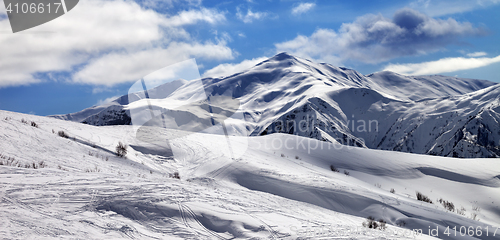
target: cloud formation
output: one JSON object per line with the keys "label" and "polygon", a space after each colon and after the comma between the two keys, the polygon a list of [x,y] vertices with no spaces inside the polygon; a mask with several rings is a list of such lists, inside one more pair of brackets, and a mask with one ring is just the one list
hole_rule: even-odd
{"label": "cloud formation", "polygon": [[330,62],[334,64],[347,60],[355,60],[367,63],[378,63],[399,57],[423,54],[438,50],[450,44],[458,43],[461,37],[468,36],[477,36],[483,34],[483,30],[476,28],[469,22],[459,22],[452,18],[444,19],[431,18],[417,11],[407,8],[397,10],[392,19],[385,18],[381,15],[367,15],[357,18],[353,23],[344,23],[338,31],[330,29],[318,29],[310,37],[301,35],[292,40],[275,44],[277,52],[285,51],[303,57],[317,60]]}
{"label": "cloud formation", "polygon": [[122,96],[116,95],[108,98],[98,100],[96,104],[94,105],[97,106],[98,106],[109,103]]}
{"label": "cloud formation", "polygon": [[248,60],[249,59],[241,61],[243,62],[232,64],[227,63],[225,64],[221,64],[213,68],[206,71],[202,76],[203,77],[212,77],[212,78],[229,76],[233,74],[241,72],[248,69],[265,60],[269,58],[265,57],[258,57],[260,58],[256,58]]}
{"label": "cloud formation", "polygon": [[452,72],[477,68],[487,66],[496,63],[500,62],[500,55],[493,58],[465,58],[461,57],[453,58],[445,58],[435,61],[426,62],[420,63],[398,64],[391,64],[385,67],[383,71],[391,71],[406,75],[429,75]]}
{"label": "cloud formation", "polygon": [[[233,51],[222,41],[217,43],[207,42],[198,42],[185,30],[185,26],[199,23],[216,24],[226,20],[224,14],[216,10],[203,8],[180,12],[176,15],[167,16],[150,9],[145,9],[133,1],[121,0],[88,0],[80,1],[77,7],[63,16],[38,27],[27,30],[20,33],[12,34],[8,19],[0,20],[0,31],[5,33],[0,35],[0,51],[3,55],[0,59],[0,87],[25,85],[42,81],[41,74],[57,72],[66,72],[66,79],[57,79],[87,84],[110,86],[115,84],[137,80],[137,76],[142,77],[144,72],[159,65],[163,66],[191,58],[198,57],[209,59],[233,59]],[[153,66],[143,68],[135,67],[128,63],[134,60],[136,66]],[[179,54],[179,48],[186,51]]]}
{"label": "cloud formation", "polygon": [[475,53],[470,53],[465,56],[472,57],[480,57],[485,56],[488,54],[485,52],[473,52]]}
{"label": "cloud formation", "polygon": [[254,12],[250,10],[252,9],[247,9],[247,10],[246,14],[243,13],[239,7],[238,6],[236,15],[238,19],[239,19],[245,23],[251,23],[255,20],[260,20],[268,16],[268,13],[264,12]]}
{"label": "cloud formation", "polygon": [[316,5],[315,3],[300,3],[299,5],[291,9],[293,10],[291,11],[293,15],[299,15],[303,13],[307,12],[313,9]]}
{"label": "cloud formation", "polygon": [[427,15],[435,17],[467,12],[472,11],[476,9],[486,8],[498,4],[500,4],[500,0],[441,0],[437,1],[425,0],[415,0],[408,5],[412,8],[418,10],[427,14]]}
{"label": "cloud formation", "polygon": [[124,82],[129,82],[137,80],[145,76],[150,73],[162,68],[179,62],[179,59],[185,60],[195,56],[202,59],[224,60],[233,58],[231,49],[223,44],[210,44],[174,42],[170,44],[167,48],[155,48],[129,53],[114,52],[93,60],[83,69],[74,74],[73,80],[78,83],[90,83],[88,84],[111,86]]}

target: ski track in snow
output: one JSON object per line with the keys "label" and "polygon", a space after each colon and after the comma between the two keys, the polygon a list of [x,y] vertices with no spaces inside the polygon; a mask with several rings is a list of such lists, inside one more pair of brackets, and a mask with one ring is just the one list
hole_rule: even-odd
{"label": "ski track in snow", "polygon": [[[489,237],[481,236],[474,239],[500,239],[500,229],[495,236],[491,236],[500,222],[500,181],[498,173],[500,163],[494,159],[473,159],[465,160],[349,147],[311,150],[309,154],[303,149],[270,148],[269,142],[277,139],[318,143],[316,140],[281,134],[249,138],[249,147],[242,156],[233,159],[226,153],[222,144],[227,142],[223,136],[204,134],[192,134],[171,142],[181,156],[157,156],[149,146],[136,140],[131,126],[97,127],[43,117],[0,111],[0,154],[14,157],[21,163],[45,161],[47,167],[36,169],[0,165],[0,236],[6,239],[49,239],[53,238],[102,239],[399,239],[432,239],[427,233],[428,226],[438,226],[442,235],[445,226],[490,227]],[[387,221],[388,229],[384,231],[363,228],[362,224],[369,215]],[[130,148],[126,159],[112,155],[118,140],[139,147],[143,152]],[[436,200],[441,197],[454,203],[457,208],[466,207],[466,217],[446,211]],[[424,236],[395,235],[394,232],[417,228],[424,230]],[[419,191],[430,197],[434,205],[415,200],[415,191]],[[480,207],[479,222],[469,218],[474,206]],[[21,118],[37,122],[39,129],[20,122]],[[62,138],[57,135],[58,130],[64,130],[71,138]],[[168,176],[177,171],[180,175],[180,180]],[[443,239],[469,239],[461,236],[450,236]],[[341,172],[335,173],[330,170],[330,165],[336,166]],[[401,228],[396,224],[403,219],[407,225]],[[395,195],[389,192],[390,187],[396,189]],[[350,176],[343,174],[344,170],[350,171]],[[323,141],[324,147],[333,145]]]}

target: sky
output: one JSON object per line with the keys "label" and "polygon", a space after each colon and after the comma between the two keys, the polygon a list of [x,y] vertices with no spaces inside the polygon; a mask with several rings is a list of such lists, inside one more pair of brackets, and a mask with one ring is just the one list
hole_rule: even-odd
{"label": "sky", "polygon": [[387,70],[407,75],[444,75],[487,80],[499,82],[500,56],[500,0],[397,0],[375,1],[371,0],[349,1],[242,0],[238,1],[177,0],[82,0],[68,13],[48,23],[20,32],[12,33],[4,3],[0,0],[0,92],[0,109],[46,116],[76,112],[88,107],[104,103],[125,94],[134,82],[156,70],[189,59],[195,58],[202,77],[221,77],[244,70],[278,53],[283,52],[311,60],[354,69],[364,74]]}

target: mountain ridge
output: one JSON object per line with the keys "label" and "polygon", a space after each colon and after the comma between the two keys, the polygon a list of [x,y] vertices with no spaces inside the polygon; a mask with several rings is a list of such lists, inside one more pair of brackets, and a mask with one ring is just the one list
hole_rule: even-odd
{"label": "mountain ridge", "polygon": [[[201,79],[202,85],[192,81],[188,82],[167,83],[161,89],[168,89],[168,93],[160,96],[165,101],[187,101],[194,92],[205,92],[207,96],[228,95],[240,101],[240,111],[244,113],[245,127],[251,135],[262,135],[274,133],[288,133],[341,144],[370,148],[454,157],[499,157],[500,153],[498,147],[500,140],[500,132],[495,132],[495,122],[500,122],[497,108],[487,104],[496,102],[494,96],[500,88],[498,84],[489,81],[441,76],[405,76],[387,71],[364,75],[354,70],[306,60],[284,53],[280,53],[244,71],[226,77]],[[126,124],[130,116],[129,110],[137,105],[121,104],[115,102],[98,113],[87,116],[83,122],[93,125],[115,125],[120,122]],[[278,129],[284,122],[293,120],[300,121],[307,117],[311,117],[310,128],[298,132],[298,127]],[[377,132],[359,131],[363,126],[352,127],[348,124],[377,121]],[[486,105],[490,106],[488,119],[480,116],[480,112]],[[465,118],[470,116],[478,121],[465,125],[460,118]],[[67,117],[54,116],[66,120],[77,119],[68,114]],[[443,133],[440,129],[448,129],[456,134]],[[326,126],[332,131],[323,131]],[[481,96],[491,96],[482,100]],[[295,119],[299,114],[303,119]],[[135,102],[145,101],[136,98]],[[482,105],[474,102],[481,101]]]}

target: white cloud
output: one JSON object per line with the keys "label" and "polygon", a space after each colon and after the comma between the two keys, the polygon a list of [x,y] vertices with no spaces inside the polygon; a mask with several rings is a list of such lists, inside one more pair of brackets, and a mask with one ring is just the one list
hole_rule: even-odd
{"label": "white cloud", "polygon": [[487,66],[496,63],[500,62],[500,55],[494,58],[465,58],[461,57],[453,58],[445,58],[435,61],[425,62],[421,63],[399,64],[390,64],[383,69],[386,71],[391,71],[407,75],[428,75],[444,73],[452,72],[477,68]]}
{"label": "white cloud", "polygon": [[241,9],[238,6],[236,15],[238,18],[239,19],[245,23],[251,23],[255,20],[260,20],[268,16],[268,13],[264,12],[253,12],[249,9],[247,9],[247,13],[246,14],[242,13]]}
{"label": "white cloud", "polygon": [[423,54],[438,50],[450,44],[456,43],[462,37],[479,35],[483,33],[481,29],[477,29],[467,22],[458,22],[451,18],[444,20],[431,18],[412,9],[405,8],[396,11],[392,20],[379,15],[370,14],[357,18],[353,23],[344,23],[338,31],[330,29],[318,29],[310,36],[299,35],[293,40],[275,44],[277,52],[287,52],[302,57],[328,62],[334,64],[347,60],[355,60],[367,63],[378,63],[399,57]]}
{"label": "white cloud", "polygon": [[114,100],[120,97],[119,95],[117,95],[115,96],[109,97],[109,98],[97,100],[99,101],[96,103],[97,106],[112,102]]}
{"label": "white cloud", "polygon": [[196,6],[200,6],[202,2],[202,0],[143,0],[139,2],[142,6],[144,6],[150,8],[154,8],[158,9],[163,8],[163,9],[172,8],[179,5],[186,5],[189,7]]}
{"label": "white cloud", "polygon": [[226,64],[221,64],[211,69],[206,71],[202,76],[203,77],[222,77],[229,76],[233,74],[241,72],[248,69],[265,60],[269,58],[265,57],[260,57],[258,58],[251,59],[249,60],[245,60],[240,63],[232,64],[224,63]]}
{"label": "white cloud", "polygon": [[333,30],[327,29],[318,29],[309,37],[301,35],[290,41],[285,42],[281,43],[275,44],[277,52],[287,52],[301,57],[318,61],[323,62],[327,62],[331,64],[337,65],[341,65],[341,59],[338,55],[339,46],[338,45],[338,36]]}
{"label": "white cloud", "polygon": [[299,15],[301,14],[309,11],[317,5],[314,3],[300,3],[299,5],[293,8],[292,9],[291,13],[295,15]]}
{"label": "white cloud", "polygon": [[[146,64],[153,61],[154,57],[165,60],[166,64],[184,60],[188,57],[205,57],[209,59],[232,59],[232,51],[222,42],[216,44],[214,54],[207,54],[215,45],[211,43],[200,43],[192,39],[187,31],[181,28],[186,25],[202,22],[213,24],[225,21],[224,13],[204,8],[181,12],[173,16],[166,16],[152,10],[143,8],[133,1],[121,0],[83,0],[72,10],[65,15],[43,25],[14,34],[9,33],[11,29],[7,18],[0,21],[0,31],[5,33],[0,35],[0,87],[23,85],[41,82],[39,73],[66,72],[70,73],[69,81],[75,81],[81,83],[110,86],[115,84],[134,80],[117,71],[125,69],[116,65],[126,61],[122,59],[140,59],[137,65]],[[176,46],[192,50],[187,54],[181,55],[168,53],[164,49],[171,49]],[[123,61],[111,62],[104,62],[108,59],[117,60],[109,56],[120,56]],[[128,70],[132,77],[139,75]],[[164,57],[152,51],[158,50]],[[149,59],[144,53],[150,53]],[[101,68],[95,65],[101,63]],[[76,69],[76,74],[71,76]],[[100,76],[104,78],[95,79]]]}
{"label": "white cloud", "polygon": [[195,10],[183,11],[178,14],[165,20],[167,26],[177,27],[181,26],[194,24],[201,21],[206,22],[211,24],[215,24],[226,20],[224,13],[219,12],[215,10],[204,8],[200,10]]}
{"label": "white cloud", "polygon": [[90,84],[111,86],[118,83],[134,81],[160,68],[185,60],[195,57],[203,59],[210,59],[219,60],[232,59],[233,57],[231,49],[225,45],[209,43],[202,44],[198,43],[181,43],[175,42],[170,44],[167,48],[154,48],[131,53],[122,53],[114,52],[93,60],[83,69],[77,72],[74,76],[74,81],[80,83],[90,83]]}
{"label": "white cloud", "polygon": [[470,53],[465,56],[472,57],[480,57],[485,56],[488,54],[485,52],[473,52],[475,53]]}
{"label": "white cloud", "polygon": [[436,0],[415,0],[408,5],[412,8],[416,9],[427,14],[428,15],[433,17],[449,15],[458,13],[462,13],[472,11],[478,9],[485,8],[489,7],[493,5],[500,4],[500,0]]}

